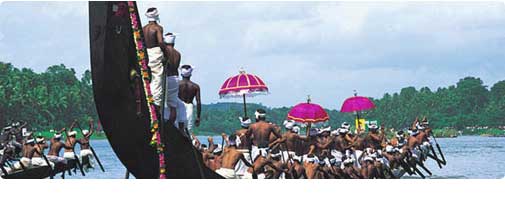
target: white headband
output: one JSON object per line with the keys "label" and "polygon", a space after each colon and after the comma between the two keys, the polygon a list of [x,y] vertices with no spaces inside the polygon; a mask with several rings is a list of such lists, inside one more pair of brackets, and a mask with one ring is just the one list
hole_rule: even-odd
{"label": "white headband", "polygon": [[36,140],[34,139],[30,139],[25,142],[27,143],[32,143]]}
{"label": "white headband", "polygon": [[85,135],[87,135],[89,132],[89,130],[82,130],[82,134]]}
{"label": "white headband", "polygon": [[59,134],[54,134],[54,138],[58,139],[61,138],[61,134],[57,133]]}
{"label": "white headband", "polygon": [[295,123],[293,121],[289,120],[285,120],[283,124],[285,127],[285,128],[290,130],[294,128],[293,127],[295,126]]}
{"label": "white headband", "polygon": [[74,136],[78,134],[77,133],[76,131],[72,131],[71,132],[70,131],[68,135],[70,136]]}
{"label": "white headband", "polygon": [[266,115],[266,113],[261,113],[257,111],[256,110],[255,115],[256,119],[259,119],[261,117],[265,117]]}
{"label": "white headband", "polygon": [[148,19],[148,21],[159,21],[159,14],[157,9],[154,9],[154,10],[150,12],[146,12],[146,14],[145,14]]}
{"label": "white headband", "polygon": [[37,143],[40,143],[44,141],[46,139],[42,138],[36,138]]}
{"label": "white headband", "polygon": [[176,36],[175,34],[171,34],[169,35],[165,35],[164,38],[165,43],[170,44],[175,44],[175,40]]}
{"label": "white headband", "polygon": [[241,126],[244,127],[249,127],[249,126],[251,123],[251,119],[243,120],[243,118],[241,117],[239,117],[240,123],[241,121]]}
{"label": "white headband", "polygon": [[190,66],[189,68],[181,68],[179,69],[181,73],[181,76],[185,77],[189,77],[192,76],[193,67]]}

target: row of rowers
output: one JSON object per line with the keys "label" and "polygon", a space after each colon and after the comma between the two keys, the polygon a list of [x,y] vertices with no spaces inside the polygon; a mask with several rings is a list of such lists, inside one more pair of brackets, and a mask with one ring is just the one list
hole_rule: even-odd
{"label": "row of rowers", "polygon": [[[158,117],[163,116],[163,119],[168,121],[170,124],[174,124],[183,134],[188,136],[194,125],[198,127],[200,123],[201,106],[199,85],[191,80],[194,67],[188,64],[181,65],[181,55],[179,51],[175,49],[176,34],[172,33],[163,33],[164,29],[159,22],[160,18],[157,8],[149,8],[145,14],[149,22],[143,28],[144,38],[149,62],[148,64],[152,77],[150,83],[150,89],[153,97],[153,101]],[[193,118],[194,103],[193,102],[196,98],[196,119]],[[163,79],[165,79],[165,88],[163,91]],[[179,81],[179,71],[183,79]],[[165,110],[161,112],[163,102]]]}
{"label": "row of rowers", "polygon": [[318,178],[398,178],[405,173],[416,174],[413,169],[419,164],[426,160],[427,148],[431,144],[428,137],[431,133],[427,120],[420,122],[416,119],[413,127],[409,130],[409,134],[400,131],[395,133],[389,140],[386,136],[385,129],[374,124],[368,125],[369,131],[359,131],[353,134],[348,123],[343,123],[340,128],[332,131],[331,127],[316,129],[310,129],[308,136],[300,135],[300,127],[294,122],[286,120],[283,124],[285,130],[284,134],[278,125],[267,121],[265,110],[259,109],[255,112],[256,120],[253,124],[249,118],[240,118],[241,128],[231,135],[222,134],[224,149],[220,144],[215,144],[212,137],[208,138],[208,146],[201,142],[193,135],[193,144],[202,154],[205,164],[211,169],[226,178],[237,178],[241,179],[264,178],[272,179],[281,178]]}
{"label": "row of rowers", "polygon": [[[75,162],[82,160],[82,167],[86,170],[93,167],[93,154],[90,148],[90,138],[93,133],[93,121],[89,120],[89,129],[80,130],[82,138],[77,140],[78,132],[73,129],[79,124],[75,120],[68,130],[64,128],[54,134],[49,143],[47,142],[45,137],[40,134],[35,137],[34,132],[26,132],[25,124],[17,127],[13,125],[5,128],[2,133],[1,157],[0,165],[3,173],[9,174],[14,172],[39,166],[47,166],[44,156],[48,159],[49,164],[52,168],[59,167],[64,167],[60,170],[67,170],[67,168],[74,168],[74,173],[76,170]],[[80,153],[78,157],[75,153],[76,144],[80,144]],[[47,155],[44,155],[44,150],[49,148]],[[67,162],[72,162],[72,167],[68,167]],[[60,155],[63,148],[63,156]],[[24,130],[26,133],[19,133]],[[66,139],[63,141],[64,134]]]}

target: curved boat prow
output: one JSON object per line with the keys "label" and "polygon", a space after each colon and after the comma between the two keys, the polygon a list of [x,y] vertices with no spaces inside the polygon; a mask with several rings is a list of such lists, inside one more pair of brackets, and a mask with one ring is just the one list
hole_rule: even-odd
{"label": "curved boat prow", "polygon": [[[134,43],[129,14],[118,13],[118,7],[126,5],[126,2],[89,2],[89,21],[91,64],[94,97],[98,114],[106,135],[114,151],[120,160],[136,178],[159,178],[159,162],[155,147],[150,146],[151,131],[150,120],[148,107],[145,92],[138,92],[138,89],[144,89],[143,84],[139,83],[140,71],[137,60],[137,51]],[[167,126],[163,132],[162,141],[165,145],[165,154],[166,174],[167,178],[222,178],[204,165],[201,154],[197,154],[189,139],[181,135],[179,131],[172,126]],[[139,21],[138,11],[136,15]]]}

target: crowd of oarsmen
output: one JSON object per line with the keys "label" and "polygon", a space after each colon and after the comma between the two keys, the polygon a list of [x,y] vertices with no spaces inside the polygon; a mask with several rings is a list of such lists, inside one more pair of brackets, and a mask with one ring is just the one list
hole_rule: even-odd
{"label": "crowd of oarsmen", "polygon": [[433,148],[432,131],[426,118],[420,121],[416,118],[412,126],[407,132],[401,131],[395,132],[391,138],[387,138],[384,127],[373,124],[368,125],[368,131],[360,130],[354,133],[351,132],[349,124],[344,122],[338,129],[332,131],[331,127],[310,129],[307,136],[300,135],[300,127],[294,121],[284,121],[285,132],[281,135],[281,127],[267,121],[265,110],[258,109],[256,113],[256,122],[252,124],[249,118],[240,118],[242,128],[231,135],[222,134],[223,144],[215,144],[212,137],[208,137],[208,145],[202,144],[193,134],[193,144],[201,152],[205,164],[211,169],[226,178],[239,179],[265,178],[269,179],[284,178],[332,179],[351,178],[355,179],[390,178],[397,178],[403,176],[406,172],[410,175],[416,174],[425,177],[421,170],[431,175],[431,172],[423,165],[428,157],[433,159],[438,163],[445,164],[445,160],[439,159]]}
{"label": "crowd of oarsmen", "polygon": [[[80,158],[82,161],[82,168],[86,170],[93,167],[93,153],[91,152],[89,143],[91,135],[93,134],[93,121],[89,120],[89,130],[84,130],[79,127],[83,138],[77,139],[78,133],[74,129],[78,124],[77,120],[73,122],[68,130],[64,128],[59,131],[55,132],[48,142],[42,134],[37,134],[33,132],[28,132],[26,127],[27,123],[21,124],[17,122],[3,128],[0,138],[0,175],[5,175],[39,166],[46,166],[50,165],[53,169],[59,167],[63,173],[68,169],[73,168],[75,173],[77,168],[76,163],[81,164]],[[80,157],[77,156],[74,149],[77,143],[80,144]],[[49,149],[47,154],[43,153],[48,147]],[[60,154],[63,148],[63,155]]]}

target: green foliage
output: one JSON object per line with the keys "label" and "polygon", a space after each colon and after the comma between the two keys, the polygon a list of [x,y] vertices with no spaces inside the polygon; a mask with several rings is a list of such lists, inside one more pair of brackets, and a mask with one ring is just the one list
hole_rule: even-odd
{"label": "green foliage", "polygon": [[424,116],[428,117],[431,125],[435,128],[453,128],[459,130],[472,126],[483,126],[496,127],[505,125],[505,81],[497,82],[489,91],[480,78],[468,77],[462,79],[454,86],[450,86],[446,88],[438,88],[436,92],[432,92],[429,88],[422,88],[418,91],[412,87],[402,89],[400,93],[389,94],[385,94],[383,98],[374,100],[377,108],[371,111],[366,115],[371,119],[378,119],[388,127],[397,128],[408,128],[416,117],[422,118]]}
{"label": "green foliage", "polygon": [[28,122],[30,127],[41,130],[44,129],[58,129],[69,125],[74,119],[78,119],[82,123],[86,123],[90,117],[98,121],[95,109],[91,83],[91,71],[85,71],[81,80],[76,78],[74,69],[68,68],[62,64],[49,67],[45,72],[37,73],[30,69],[19,69],[14,67],[10,64],[0,62],[0,124],[5,125],[14,120]]}

